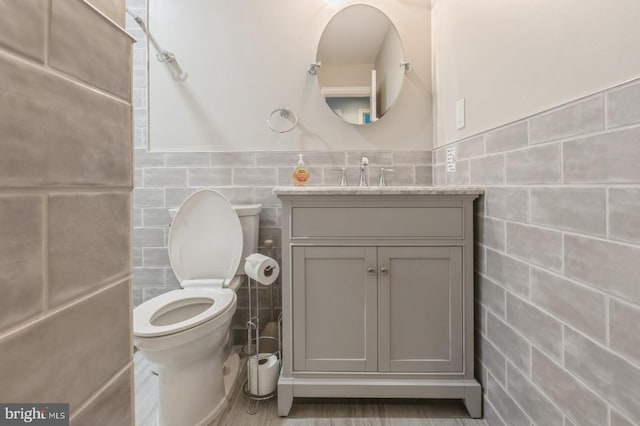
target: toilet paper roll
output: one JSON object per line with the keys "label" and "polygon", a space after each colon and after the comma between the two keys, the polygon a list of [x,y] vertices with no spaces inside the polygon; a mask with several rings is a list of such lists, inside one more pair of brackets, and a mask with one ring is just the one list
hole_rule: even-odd
{"label": "toilet paper roll", "polygon": [[279,265],[275,260],[261,254],[255,253],[248,256],[245,263],[245,273],[251,278],[264,285],[270,285],[274,283],[279,274]]}
{"label": "toilet paper roll", "polygon": [[249,390],[251,394],[259,396],[265,396],[275,391],[280,370],[279,360],[275,355],[267,353],[261,353],[248,358],[248,372]]}

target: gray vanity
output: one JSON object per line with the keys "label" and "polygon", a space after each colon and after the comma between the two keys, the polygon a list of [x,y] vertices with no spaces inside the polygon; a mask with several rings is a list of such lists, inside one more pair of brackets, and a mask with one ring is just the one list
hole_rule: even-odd
{"label": "gray vanity", "polygon": [[278,187],[273,191],[281,199],[283,207],[282,238],[283,367],[278,386],[278,414],[284,417],[289,413],[294,397],[435,398],[463,399],[471,417],[481,417],[481,387],[474,377],[473,310],[473,202],[483,190],[475,188],[400,187]]}

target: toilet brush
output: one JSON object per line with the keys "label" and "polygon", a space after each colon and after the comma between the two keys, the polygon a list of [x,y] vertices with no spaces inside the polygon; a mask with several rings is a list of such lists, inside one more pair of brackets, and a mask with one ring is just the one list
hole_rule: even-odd
{"label": "toilet brush", "polygon": [[[268,287],[270,304],[270,320],[260,333],[261,339],[264,338],[260,343],[261,352],[274,353],[278,351],[279,347],[278,340],[279,332],[278,328],[279,326],[275,316],[274,293],[274,286],[272,285]],[[265,255],[272,258],[273,240],[265,240],[264,244],[265,246]]]}

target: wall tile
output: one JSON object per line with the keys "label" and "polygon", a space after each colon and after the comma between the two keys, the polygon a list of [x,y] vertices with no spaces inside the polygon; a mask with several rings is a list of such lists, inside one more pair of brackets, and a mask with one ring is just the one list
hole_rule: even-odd
{"label": "wall tile", "polygon": [[634,424],[629,420],[619,413],[614,410],[611,410],[611,421],[610,425],[613,426],[634,426]]}
{"label": "wall tile", "polygon": [[[481,156],[485,154],[484,136],[480,136],[478,137],[474,137],[460,142],[456,144],[456,158],[459,160],[475,157]],[[445,153],[445,150],[441,151]]]}
{"label": "wall tile", "polygon": [[604,129],[604,104],[602,96],[597,96],[550,112],[530,119],[530,137],[531,143],[536,143],[570,137],[597,131]]}
{"label": "wall tile", "polygon": [[0,389],[0,399],[5,403],[31,401],[63,401],[69,403],[71,411],[75,410],[86,397],[97,389],[129,362],[131,344],[129,318],[129,304],[121,302],[129,299],[130,290],[129,282],[125,281],[90,298],[43,319],[0,340],[0,351],[3,357],[0,369],[3,385]]}
{"label": "wall tile", "polygon": [[546,268],[558,271],[562,271],[562,234],[555,231],[524,225],[513,223],[507,223],[507,253],[519,258],[524,259],[531,263],[540,265]]}
{"label": "wall tile", "polygon": [[529,213],[529,191],[525,188],[503,188],[498,187],[494,188],[487,188],[484,195],[486,208],[486,215],[494,217],[524,222],[528,221]]}
{"label": "wall tile", "polygon": [[189,152],[185,153],[166,153],[166,167],[208,167],[210,164],[210,153],[206,152]]}
{"label": "wall tile", "polygon": [[602,188],[531,188],[531,222],[588,234],[606,235],[606,189]]}
{"label": "wall tile", "polygon": [[475,284],[475,297],[481,302],[483,306],[490,310],[494,314],[504,319],[506,310],[505,305],[506,301],[504,288],[496,284],[489,279],[481,275],[477,274],[474,284]]}
{"label": "wall tile", "polygon": [[133,208],[132,215],[132,219],[133,221],[132,226],[135,227],[142,227],[142,209],[140,208]]}
{"label": "wall tile", "polygon": [[447,148],[451,147],[453,145],[448,145],[450,146],[443,147],[438,149],[434,151],[432,155],[433,155],[434,164],[440,165],[446,163],[446,152]]}
{"label": "wall tile", "polygon": [[634,127],[615,131],[563,143],[564,171],[564,183],[640,183],[640,168],[637,161],[640,156],[640,127]]}
{"label": "wall tile", "polygon": [[411,151],[396,151],[392,152],[392,159],[393,165],[432,165],[432,152],[427,150],[419,151],[413,150]]}
{"label": "wall tile", "polygon": [[133,419],[132,394],[131,384],[133,380],[133,367],[129,367],[122,373],[117,378],[80,412],[75,413],[70,424],[79,425],[94,425],[98,424],[102,426],[116,426],[132,424]]}
{"label": "wall tile", "polygon": [[[394,170],[385,172],[385,179],[388,186],[408,186],[415,185],[415,172],[413,166],[408,166],[396,165],[390,170]],[[376,167],[370,171],[370,178],[369,185],[378,185],[380,179],[381,169]]]}
{"label": "wall tile", "polygon": [[537,349],[533,347],[532,358],[532,378],[534,383],[566,414],[579,425],[601,426],[607,424],[607,406],[597,395]]}
{"label": "wall tile", "polygon": [[166,163],[166,153],[152,153],[148,152],[146,148],[142,148],[138,149],[135,149],[135,168],[152,167],[164,167]]}
{"label": "wall tile", "polygon": [[506,179],[509,184],[537,184],[560,183],[562,178],[561,172],[562,168],[562,156],[560,143],[553,144],[525,149],[508,153],[506,163]]}
{"label": "wall tile", "polygon": [[463,160],[461,161],[456,161],[456,172],[446,172],[447,185],[470,185],[470,160]]}
{"label": "wall tile", "polygon": [[490,401],[484,401],[484,405],[483,410],[484,419],[488,426],[506,426],[505,424],[499,416]]}
{"label": "wall tile", "polygon": [[446,170],[444,165],[438,165],[433,167],[433,185],[438,186],[446,186]]}
{"label": "wall tile", "polygon": [[487,394],[488,398],[494,406],[496,410],[509,426],[530,426],[531,422],[521,408],[516,404],[508,393],[489,375]]}
{"label": "wall tile", "polygon": [[36,315],[42,311],[43,287],[43,275],[42,271],[43,253],[43,225],[42,221],[43,213],[42,198],[38,196],[0,196],[0,295],[0,313],[0,331]]}
{"label": "wall tile", "polygon": [[143,255],[142,248],[133,248],[132,251],[132,263],[133,267],[142,267],[143,265]]}
{"label": "wall tile", "polygon": [[605,296],[584,286],[579,285],[567,280],[536,268],[532,268],[531,275],[531,299],[533,303],[552,314],[576,329],[596,339],[604,341],[606,333],[606,315]]}
{"label": "wall tile", "polygon": [[143,250],[143,255],[144,263],[145,267],[170,267],[170,263],[167,248],[161,247],[163,248],[145,247]]}
{"label": "wall tile", "polygon": [[277,169],[272,167],[257,167],[253,168],[241,167],[233,167],[233,185],[266,186],[277,186]]}
{"label": "wall tile", "polygon": [[183,168],[145,168],[143,178],[145,183],[145,187],[176,187],[187,186],[187,169]]}
{"label": "wall tile", "polygon": [[224,166],[228,167],[233,166],[243,166],[248,167],[256,165],[256,153],[252,152],[210,152],[210,158],[211,166]]}
{"label": "wall tile", "polygon": [[432,186],[433,182],[433,168],[430,166],[415,166],[415,181],[416,185]]}
{"label": "wall tile", "polygon": [[[272,192],[272,188],[235,187],[227,188],[215,188],[225,196],[228,200],[234,204],[252,204],[256,203],[261,204],[264,206],[280,206],[279,200],[277,198]],[[267,197],[261,198],[258,194],[264,193],[269,193],[272,198],[267,200]],[[271,203],[270,200],[276,200]]]}
{"label": "wall tile", "polygon": [[470,160],[470,182],[475,185],[482,184],[490,185],[503,184],[505,181],[505,158],[504,154],[487,156]]}
{"label": "wall tile", "polygon": [[[306,165],[311,166],[345,166],[345,153],[341,151],[312,151],[304,153],[304,159]],[[290,164],[293,167],[297,166],[298,156],[296,156],[296,161]]]}
{"label": "wall tile", "polygon": [[640,109],[636,106],[640,105],[640,82],[614,90],[606,94],[607,110],[607,124],[609,128],[617,127],[631,124],[640,123]]}
{"label": "wall tile", "polygon": [[638,213],[640,210],[640,188],[610,188],[608,201],[609,203],[609,236],[614,239],[632,242],[636,243],[640,243],[640,216]]}
{"label": "wall tile", "polygon": [[486,368],[495,379],[504,387],[506,387],[506,359],[494,345],[482,335],[476,333],[476,356],[478,356],[484,368]]}
{"label": "wall tile", "polygon": [[609,324],[610,348],[626,358],[633,360],[640,366],[640,334],[637,327],[640,322],[640,306],[630,304],[611,299],[609,306],[610,323]]}
{"label": "wall tile", "polygon": [[45,22],[47,10],[47,0],[23,0],[19,1],[9,0],[0,0],[0,44],[24,55],[40,62],[44,62],[44,58]]}
{"label": "wall tile", "polygon": [[143,219],[144,227],[169,226],[171,222],[171,217],[168,208],[161,207],[159,208],[146,208],[142,209]]}
{"label": "wall tile", "polygon": [[131,100],[131,81],[130,77],[132,40],[121,30],[104,19],[81,0],[52,0],[49,46],[49,64],[53,67],[69,74],[127,100]]}
{"label": "wall tile", "polygon": [[278,197],[273,193],[273,188],[255,188],[255,202],[262,205],[262,207],[282,207],[282,203]]}
{"label": "wall tile", "polygon": [[127,276],[130,269],[130,193],[99,193],[97,194],[62,194],[49,196],[48,236],[49,240],[48,249],[49,296],[51,305],[55,306],[95,290],[110,280]]}
{"label": "wall tile", "polygon": [[548,426],[563,426],[563,415],[549,400],[545,395],[541,392],[523,375],[510,363],[508,363],[507,370],[507,387],[509,394],[532,420],[534,424]]}
{"label": "wall tile", "polygon": [[506,229],[505,222],[501,220],[498,220],[487,217],[479,217],[479,219],[476,223],[476,235],[475,237],[477,241],[481,241],[486,246],[499,251],[505,251],[505,241]]}
{"label": "wall tile", "polygon": [[[0,157],[0,187],[30,186],[118,186],[126,188],[131,187],[131,120],[129,106],[65,80],[25,63],[15,61],[3,55],[0,59],[0,131],[3,136],[3,153]],[[37,117],[38,125],[34,125],[33,117]]]}
{"label": "wall tile", "polygon": [[218,167],[214,168],[188,168],[188,185],[192,187],[226,186],[231,185],[232,179],[232,168],[227,168]]}
{"label": "wall tile", "polygon": [[150,227],[148,228],[137,228],[133,229],[133,243],[135,248],[142,247],[164,247],[164,228],[160,227]]}
{"label": "wall tile", "polygon": [[496,153],[523,147],[528,145],[528,122],[524,121],[515,124],[509,125],[485,134],[485,148],[487,154]]}
{"label": "wall tile", "polygon": [[544,351],[556,359],[561,361],[562,355],[562,324],[534,306],[511,294],[507,294],[507,310],[506,317],[509,325],[516,329],[529,340],[538,346]]}
{"label": "wall tile", "polygon": [[135,188],[133,191],[133,203],[134,207],[138,208],[147,207],[154,207],[161,206],[165,205],[165,192],[163,188]]}
{"label": "wall tile", "polygon": [[125,24],[125,1],[121,0],[88,0],[92,5],[98,9],[117,24],[123,28],[124,28]]}
{"label": "wall tile", "polygon": [[148,301],[148,300],[173,290],[177,289],[177,287],[171,286],[164,286],[160,287],[145,287],[143,290],[143,301]]}
{"label": "wall tile", "polygon": [[280,218],[281,214],[280,209],[273,207],[263,207],[260,216],[259,220],[260,226],[280,226]]}
{"label": "wall tile", "polygon": [[602,290],[628,299],[640,304],[640,288],[637,284],[637,279],[640,274],[640,248],[606,242],[578,236],[565,235],[565,276],[591,285]]}
{"label": "wall tile", "polygon": [[[283,166],[290,167],[292,171],[296,166],[299,159],[299,153],[292,151],[263,151],[255,153],[256,166],[268,166],[272,167],[277,166]],[[238,164],[238,166],[242,166],[242,164]],[[248,166],[245,163],[244,166]]]}
{"label": "wall tile", "polygon": [[530,343],[504,322],[489,312],[487,319],[487,337],[508,359],[522,371],[529,372],[531,363],[530,350]]}
{"label": "wall tile", "polygon": [[594,389],[607,400],[636,420],[640,420],[640,404],[638,404],[638,395],[640,395],[640,369],[613,353],[594,343],[568,328],[565,328],[565,367]]}
{"label": "wall tile", "polygon": [[525,263],[502,254],[493,250],[486,249],[486,275],[498,283],[503,285],[510,290],[526,297],[529,295],[529,266]]}
{"label": "wall tile", "polygon": [[132,277],[133,283],[133,288],[139,288],[151,286],[161,286],[165,285],[165,281],[164,268],[157,267],[155,268],[134,268]]}

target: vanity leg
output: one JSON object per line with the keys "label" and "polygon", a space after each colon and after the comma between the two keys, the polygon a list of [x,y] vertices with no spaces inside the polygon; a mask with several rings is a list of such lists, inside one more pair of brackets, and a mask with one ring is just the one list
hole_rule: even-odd
{"label": "vanity leg", "polygon": [[475,418],[482,418],[482,390],[479,384],[477,386],[467,387],[465,390],[465,394],[464,403],[469,413],[470,417]]}
{"label": "vanity leg", "polygon": [[282,417],[288,416],[293,402],[293,383],[287,383],[282,379],[280,379],[278,385],[277,397],[278,399],[278,415]]}

